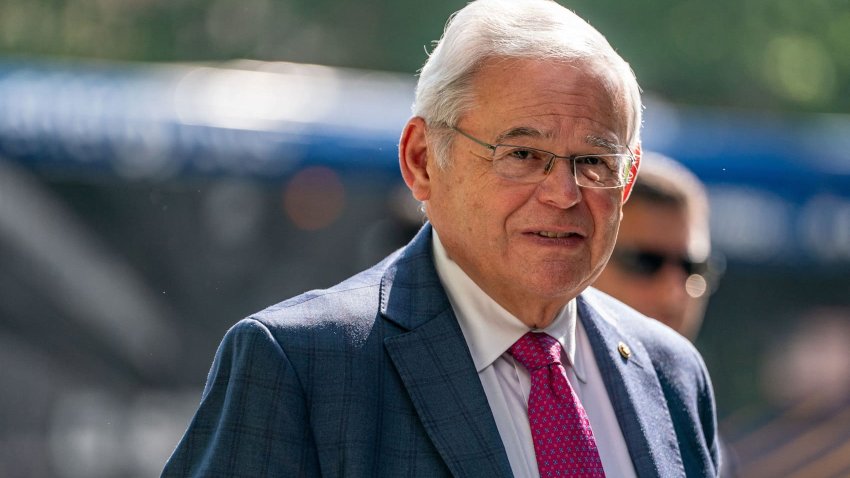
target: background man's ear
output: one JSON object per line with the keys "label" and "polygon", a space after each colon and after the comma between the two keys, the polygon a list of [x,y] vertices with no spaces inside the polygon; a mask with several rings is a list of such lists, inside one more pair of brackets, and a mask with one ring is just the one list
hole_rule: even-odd
{"label": "background man's ear", "polygon": [[624,186],[623,195],[623,204],[627,201],[630,195],[633,186],[636,180],[638,175],[641,157],[641,146],[640,144],[635,147],[633,151],[634,161],[630,169],[628,174],[629,174],[626,185]]}
{"label": "background man's ear", "polygon": [[430,177],[427,167],[431,155],[428,147],[426,135],[427,127],[424,119],[420,117],[412,117],[407,123],[402,133],[399,144],[399,161],[402,177],[415,198],[420,201],[427,201],[430,196]]}

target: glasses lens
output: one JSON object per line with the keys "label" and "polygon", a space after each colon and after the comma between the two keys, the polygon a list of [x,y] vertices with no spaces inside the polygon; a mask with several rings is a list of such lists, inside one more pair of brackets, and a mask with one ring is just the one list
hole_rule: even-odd
{"label": "glasses lens", "polygon": [[659,254],[647,251],[629,250],[617,250],[613,257],[620,267],[630,273],[648,277],[657,274],[665,262],[665,257]]}
{"label": "glasses lens", "polygon": [[504,145],[496,145],[494,150],[493,161],[493,167],[495,172],[501,176],[509,179],[526,182],[535,182],[543,179],[545,167],[551,159],[554,154],[548,152],[527,147]]}
{"label": "glasses lens", "polygon": [[625,176],[624,172],[628,161],[628,155],[613,154],[611,155],[583,156],[576,157],[574,161],[575,165],[576,179],[579,186],[591,188],[608,188],[619,187],[624,185]]}
{"label": "glasses lens", "polygon": [[624,249],[617,249],[612,257],[619,266],[626,271],[633,274],[648,277],[656,275],[667,262],[679,267],[687,275],[705,275],[708,270],[708,265],[706,261],[695,262],[685,257],[669,256],[646,250]]}

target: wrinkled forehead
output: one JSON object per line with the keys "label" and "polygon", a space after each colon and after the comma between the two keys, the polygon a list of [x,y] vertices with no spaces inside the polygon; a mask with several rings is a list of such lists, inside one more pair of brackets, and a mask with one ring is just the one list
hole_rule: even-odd
{"label": "wrinkled forehead", "polygon": [[[526,101],[519,104],[531,105],[544,102],[549,90],[558,90],[557,77],[550,82],[541,86],[534,78],[541,70],[545,76],[546,71],[538,69],[542,64],[560,71],[565,84],[573,85],[572,92],[569,87],[564,89],[565,94],[574,95],[578,94],[598,106],[593,114],[605,116],[601,120],[612,126],[618,137],[619,146],[628,145],[632,117],[631,104],[628,99],[624,82],[613,66],[593,59],[565,60],[552,59],[491,57],[480,63],[471,77],[471,88],[467,106],[484,106],[474,102],[482,100],[483,90],[490,91],[493,86],[491,77],[494,71],[512,71],[511,75],[528,79],[525,90],[509,89],[507,85],[496,85],[495,88],[503,92],[505,96],[489,95],[488,99],[491,103],[510,96],[524,97]],[[568,96],[566,102],[573,101]],[[582,87],[574,87],[580,83]]]}
{"label": "wrinkled forehead", "polygon": [[598,82],[606,100],[610,106],[617,124],[617,132],[623,145],[628,144],[629,140],[629,131],[635,126],[630,124],[634,115],[623,76],[613,65],[597,60],[590,59],[572,62],[577,68],[581,68],[586,74]]}

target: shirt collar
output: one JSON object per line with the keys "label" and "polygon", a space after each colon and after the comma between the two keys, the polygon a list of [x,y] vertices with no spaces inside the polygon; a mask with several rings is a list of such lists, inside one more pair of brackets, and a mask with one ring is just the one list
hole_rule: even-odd
{"label": "shirt collar", "polygon": [[[436,270],[445,289],[466,341],[478,373],[486,368],[502,355],[523,335],[531,329],[485,293],[448,255],[440,240],[436,230],[432,229],[433,239],[432,248]],[[576,327],[577,317],[576,302],[574,298],[561,309],[554,321],[547,328],[536,330],[549,334],[560,342],[570,363],[579,379],[585,381],[584,368],[576,362]]]}

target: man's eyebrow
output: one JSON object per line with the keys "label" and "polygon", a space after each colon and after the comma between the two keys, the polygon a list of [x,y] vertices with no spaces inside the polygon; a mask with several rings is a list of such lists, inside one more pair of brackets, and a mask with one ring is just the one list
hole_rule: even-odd
{"label": "man's eyebrow", "polygon": [[512,128],[498,135],[495,140],[496,145],[512,139],[521,138],[540,138],[548,136],[536,128],[521,126],[519,127]]}
{"label": "man's eyebrow", "polygon": [[[522,126],[507,130],[496,137],[495,144],[503,144],[513,139],[522,138],[544,138],[551,137],[551,135],[532,127]],[[603,148],[612,154],[616,154],[622,152],[623,147],[617,143],[595,135],[586,135],[585,142],[590,145]]]}
{"label": "man's eyebrow", "polygon": [[591,135],[585,136],[585,141],[589,144],[593,146],[600,147],[607,149],[610,153],[615,154],[620,153],[623,147],[617,143],[611,141],[597,136]]}

